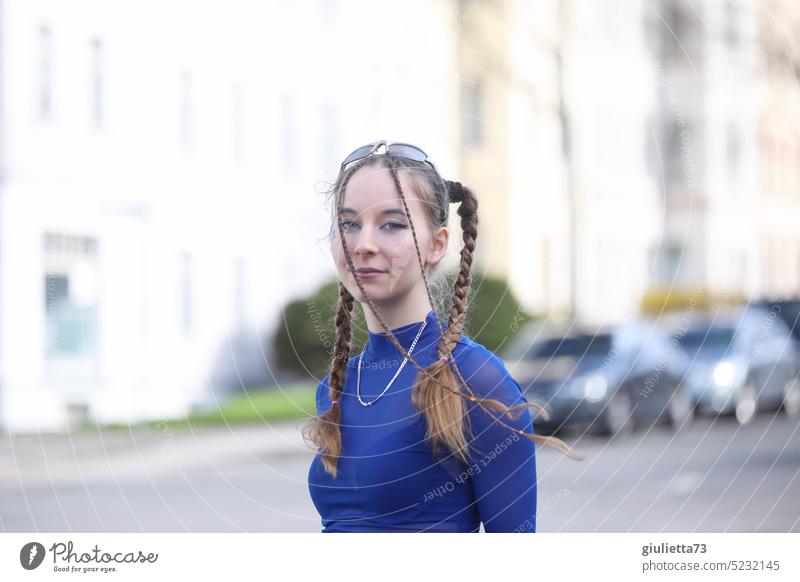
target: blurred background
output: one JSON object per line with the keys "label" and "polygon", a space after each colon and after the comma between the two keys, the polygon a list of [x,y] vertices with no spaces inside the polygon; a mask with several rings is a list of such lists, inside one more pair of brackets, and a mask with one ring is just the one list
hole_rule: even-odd
{"label": "blurred background", "polygon": [[[309,452],[297,429],[314,410],[314,391],[333,353],[336,280],[327,240],[330,216],[324,193],[348,152],[378,138],[410,142],[424,148],[445,176],[470,186],[480,199],[480,224],[468,334],[501,355],[526,395],[549,409],[550,419],[536,419],[541,432],[603,436],[586,448],[634,472],[617,474],[629,491],[642,484],[633,455],[669,452],[676,465],[658,477],[656,491],[692,495],[711,473],[722,488],[731,476],[711,469],[722,459],[741,469],[759,451],[751,476],[775,475],[769,495],[746,485],[730,506],[696,499],[710,521],[702,522],[690,502],[680,506],[687,519],[663,520],[661,495],[626,513],[602,506],[595,521],[587,508],[609,481],[593,482],[580,497],[579,464],[542,453],[542,478],[557,466],[539,504],[559,518],[550,530],[789,529],[800,528],[800,444],[798,440],[800,284],[800,5],[785,0],[423,0],[182,1],[0,0],[0,484],[1,529],[218,529],[319,530],[304,484]],[[271,501],[268,520],[238,504],[219,522],[181,514],[184,485],[175,482],[170,511],[122,511],[119,495],[124,473],[135,483],[160,462],[167,478],[186,477],[181,461],[218,474],[222,459],[236,459],[254,472],[243,478]],[[93,513],[55,493],[54,483],[82,482]],[[50,511],[32,511],[26,492],[37,484],[50,486]],[[776,502],[745,523],[740,509],[763,495]],[[702,436],[717,439],[691,471],[685,465]],[[455,265],[460,250],[457,220],[453,220],[449,265]],[[364,340],[366,326],[356,317],[355,351]],[[94,504],[106,494],[116,513],[106,514]],[[637,432],[652,448],[620,440]]]}

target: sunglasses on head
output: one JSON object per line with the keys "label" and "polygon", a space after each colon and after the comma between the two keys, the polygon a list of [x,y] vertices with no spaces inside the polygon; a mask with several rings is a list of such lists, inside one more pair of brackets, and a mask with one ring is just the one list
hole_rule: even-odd
{"label": "sunglasses on head", "polygon": [[372,155],[376,153],[382,145],[384,146],[387,154],[429,164],[435,170],[437,169],[428,158],[427,154],[420,148],[411,144],[381,140],[360,147],[347,156],[341,165],[341,169],[354,162]]}

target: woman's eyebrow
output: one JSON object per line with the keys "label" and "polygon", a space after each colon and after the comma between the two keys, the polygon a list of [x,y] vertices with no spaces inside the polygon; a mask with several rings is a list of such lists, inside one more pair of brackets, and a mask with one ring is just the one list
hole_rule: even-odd
{"label": "woman's eyebrow", "polygon": [[[403,209],[397,208],[392,208],[386,209],[380,213],[385,215],[389,214],[397,214],[401,215],[405,217],[405,213]],[[342,208],[339,213],[340,215],[349,213],[354,214],[358,214],[358,212],[351,208]]]}

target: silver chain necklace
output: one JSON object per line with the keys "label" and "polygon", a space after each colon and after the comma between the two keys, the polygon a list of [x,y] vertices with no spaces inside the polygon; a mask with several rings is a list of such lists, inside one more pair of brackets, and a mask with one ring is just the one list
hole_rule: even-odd
{"label": "silver chain necklace", "polygon": [[[359,357],[357,378],[357,397],[360,403],[365,407],[370,407],[376,402],[385,394],[402,371],[408,360],[405,356],[402,363],[397,371],[386,387],[377,398],[370,402],[366,402],[361,398],[360,391],[360,383],[362,363],[363,357],[366,350],[362,350],[360,357]],[[427,323],[427,318],[422,324],[419,331],[407,352],[409,356],[410,356]]]}

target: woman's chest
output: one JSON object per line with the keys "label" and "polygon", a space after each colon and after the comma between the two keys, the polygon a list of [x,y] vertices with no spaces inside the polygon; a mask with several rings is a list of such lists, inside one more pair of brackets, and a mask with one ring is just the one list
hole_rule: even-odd
{"label": "woman's chest", "polygon": [[430,444],[425,440],[426,428],[425,418],[410,405],[410,396],[406,406],[390,398],[380,407],[364,407],[345,397],[342,413],[342,456],[339,460],[337,477],[333,479],[324,469],[317,456],[312,464],[309,475],[309,484],[314,501],[322,515],[341,513],[375,517],[422,508],[431,500],[431,492],[453,484],[463,468],[454,458],[434,458]]}

